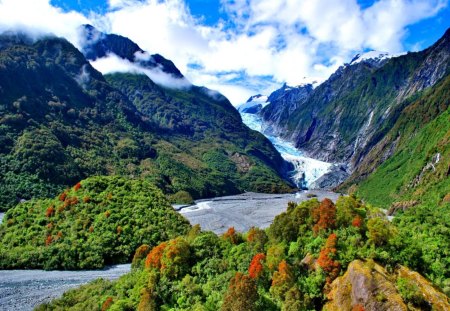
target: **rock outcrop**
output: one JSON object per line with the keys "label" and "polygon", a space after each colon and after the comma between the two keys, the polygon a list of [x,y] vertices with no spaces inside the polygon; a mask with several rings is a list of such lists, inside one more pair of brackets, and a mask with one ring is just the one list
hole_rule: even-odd
{"label": "rock outcrop", "polygon": [[[366,311],[376,311],[431,310],[450,310],[449,298],[433,287],[426,279],[416,272],[411,271],[405,267],[399,267],[395,273],[389,273],[380,265],[370,260],[368,261],[355,260],[349,264],[348,268],[344,275],[334,280],[331,285],[331,289],[328,295],[328,301],[322,309],[328,311],[335,311],[352,310],[357,306],[362,308]],[[401,282],[409,284],[413,291],[415,292],[409,295],[405,295],[404,289],[399,286]],[[414,300],[410,298],[414,295],[419,298]]]}

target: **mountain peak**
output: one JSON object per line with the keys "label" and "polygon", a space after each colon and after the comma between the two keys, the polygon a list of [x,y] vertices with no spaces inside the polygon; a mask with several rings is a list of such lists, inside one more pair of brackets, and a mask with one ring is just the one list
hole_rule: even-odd
{"label": "mountain peak", "polygon": [[179,79],[183,79],[184,77],[172,61],[169,60],[158,54],[151,55],[147,53],[134,42],[126,37],[114,34],[108,34],[101,32],[93,26],[88,24],[80,26],[82,52],[88,60],[94,61],[98,59],[106,57],[112,54],[147,69],[160,69],[165,73],[169,74],[175,78]]}
{"label": "mountain peak", "polygon": [[365,61],[370,60],[378,62],[380,62],[387,59],[392,57],[396,55],[392,55],[387,52],[375,51],[368,51],[370,52],[363,53],[359,53],[354,56],[350,63],[350,65],[356,64]]}

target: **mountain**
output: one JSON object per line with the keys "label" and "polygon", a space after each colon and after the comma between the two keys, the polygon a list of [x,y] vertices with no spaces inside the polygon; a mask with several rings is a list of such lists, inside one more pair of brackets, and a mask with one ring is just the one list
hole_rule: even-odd
{"label": "mountain", "polygon": [[269,104],[261,112],[264,121],[264,131],[271,135],[283,136],[280,128],[278,125],[285,120],[290,118],[291,114],[305,103],[313,91],[313,85],[309,84],[301,85],[297,87],[291,87],[284,84],[281,88],[271,93],[268,99]]}
{"label": "mountain", "polygon": [[[407,107],[421,96],[426,89],[433,87],[448,75],[450,66],[450,30],[448,30],[441,39],[429,48],[421,52],[412,53],[390,58],[387,54],[375,52],[355,57],[352,62],[341,67],[324,82],[303,98],[289,100],[277,107],[272,103],[265,107],[261,112],[268,129],[295,143],[296,147],[300,148],[310,156],[326,161],[346,164],[348,174],[359,169],[367,155],[389,132]],[[383,149],[388,152],[380,159],[385,159],[392,155],[396,145],[392,141]],[[281,89],[281,93],[288,94]]]}
{"label": "mountain", "polygon": [[259,112],[262,108],[268,104],[268,97],[260,94],[252,96],[247,100],[247,102],[238,106],[237,109],[240,113],[249,113],[254,114]]}
{"label": "mountain", "polygon": [[175,78],[183,78],[182,74],[176,67],[173,62],[158,54],[150,55],[140,48],[136,43],[125,37],[114,34],[106,34],[99,31],[91,25],[82,25],[79,29],[82,47],[81,51],[88,60],[95,60],[114,54],[133,63],[148,69],[158,69],[165,73],[169,74]]}
{"label": "mountain", "polygon": [[[9,34],[0,35],[0,181],[2,185],[0,192],[0,207],[6,209],[25,199],[54,196],[65,188],[87,177],[95,175],[117,175],[147,178],[172,196],[172,201],[189,201],[195,198],[247,191],[285,191],[291,188],[280,175],[284,168],[284,161],[267,139],[243,125],[239,115],[226,98],[207,89],[193,86],[181,89],[170,89],[156,84],[144,74],[118,74],[105,77],[93,68],[83,54],[63,38],[43,37],[35,41],[22,34]],[[112,42],[106,39],[98,50],[107,52],[111,46],[132,53],[137,48],[131,41],[121,37],[112,36]],[[171,62],[157,56],[141,63],[148,69],[154,65],[165,68],[163,73],[181,79]]]}

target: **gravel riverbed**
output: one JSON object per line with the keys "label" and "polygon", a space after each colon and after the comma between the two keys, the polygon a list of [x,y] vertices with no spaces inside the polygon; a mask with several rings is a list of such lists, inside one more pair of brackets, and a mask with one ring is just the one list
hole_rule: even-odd
{"label": "gravel riverbed", "polygon": [[226,232],[229,227],[234,227],[236,231],[244,232],[253,226],[261,228],[267,228],[272,222],[275,216],[285,211],[289,201],[299,202],[307,200],[314,194],[320,200],[328,197],[334,201],[338,198],[339,194],[333,192],[318,190],[312,190],[289,194],[265,194],[248,192],[243,194],[231,196],[219,197],[208,200],[197,200],[194,205],[185,207],[177,207],[180,213],[188,219],[192,225],[199,224],[203,230],[208,230],[220,234]]}
{"label": "gravel riverbed", "polygon": [[107,269],[101,270],[65,271],[24,270],[0,270],[0,310],[5,311],[26,311],[31,310],[38,305],[59,297],[66,291],[70,289],[89,282],[97,278],[101,278],[113,280],[130,271],[130,264],[107,267]]}

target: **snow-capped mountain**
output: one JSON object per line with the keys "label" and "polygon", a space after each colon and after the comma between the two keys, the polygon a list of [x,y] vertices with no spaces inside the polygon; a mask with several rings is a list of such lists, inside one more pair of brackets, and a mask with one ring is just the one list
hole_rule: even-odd
{"label": "snow-capped mountain", "polygon": [[263,108],[269,104],[268,100],[268,96],[267,96],[259,94],[258,95],[254,95],[249,98],[246,103],[240,104],[242,105],[237,106],[237,110],[242,113],[257,113]]}

